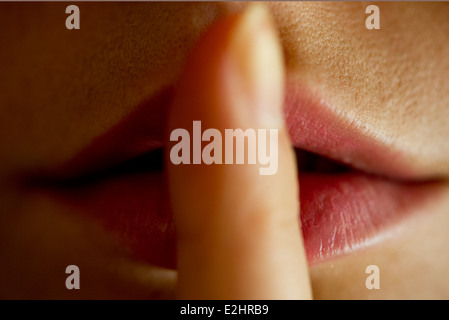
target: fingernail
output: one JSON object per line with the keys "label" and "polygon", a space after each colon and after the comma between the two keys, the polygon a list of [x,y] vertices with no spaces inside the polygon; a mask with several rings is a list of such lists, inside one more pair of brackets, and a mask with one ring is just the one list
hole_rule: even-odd
{"label": "fingernail", "polygon": [[227,84],[233,104],[237,109],[239,115],[253,117],[259,127],[270,128],[280,128],[283,124],[282,110],[284,83],[284,70],[281,45],[273,21],[267,8],[260,4],[250,4],[236,23],[230,42],[229,51],[229,73]]}

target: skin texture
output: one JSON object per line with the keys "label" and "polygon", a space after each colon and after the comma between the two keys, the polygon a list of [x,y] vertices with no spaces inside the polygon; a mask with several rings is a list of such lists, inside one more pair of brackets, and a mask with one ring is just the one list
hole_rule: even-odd
{"label": "skin texture", "polygon": [[[51,168],[71,158],[94,138],[117,123],[142,101],[164,87],[177,82],[186,64],[186,57],[200,36],[220,16],[242,11],[246,4],[234,3],[203,3],[191,4],[141,3],[79,4],[81,15],[81,31],[69,31],[64,27],[65,4],[56,3],[1,4],[0,9],[0,34],[8,49],[0,51],[1,76],[0,116],[0,237],[0,281],[2,298],[149,298],[174,297],[175,272],[154,268],[127,258],[127,249],[112,235],[93,222],[48,199],[23,193],[14,183],[14,178],[27,170]],[[307,85],[326,97],[345,119],[359,123],[362,130],[406,154],[407,161],[423,178],[438,177],[446,181],[449,174],[448,78],[449,66],[449,5],[442,3],[380,3],[382,29],[371,32],[365,28],[365,8],[369,3],[305,3],[268,3],[283,47],[287,80]],[[449,279],[444,272],[449,266],[447,227],[449,223],[449,193],[448,189],[424,214],[408,221],[393,238],[353,254],[310,268],[313,298],[449,298]],[[65,268],[75,260],[83,272],[83,290],[69,291],[64,288]],[[364,269],[370,264],[377,264],[381,270],[381,290],[366,290]]]}

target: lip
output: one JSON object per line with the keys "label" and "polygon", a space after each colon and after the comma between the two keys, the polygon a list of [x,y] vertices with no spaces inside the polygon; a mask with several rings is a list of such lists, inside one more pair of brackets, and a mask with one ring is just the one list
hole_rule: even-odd
{"label": "lip", "polygon": [[362,122],[350,118],[318,94],[306,87],[289,82],[287,89],[288,93],[285,100],[285,111],[289,132],[294,146],[335,160],[368,173],[384,176],[396,180],[422,180],[432,178],[427,176],[425,170],[416,166],[409,160],[411,157],[406,150],[401,149],[393,143],[391,138]]}
{"label": "lip", "polygon": [[[425,173],[409,164],[406,153],[387,144],[385,139],[342,117],[338,117],[331,105],[307,88],[290,83],[287,88],[285,107],[286,120],[294,146],[339,161],[357,169],[355,172],[339,174],[299,173],[302,229],[308,261],[310,265],[316,264],[366,246],[381,239],[400,224],[406,217],[410,217],[438,195],[438,182],[424,181]],[[71,159],[56,168],[39,170],[27,175],[23,178],[28,191],[51,197],[77,211],[96,219],[109,231],[117,235],[128,249],[131,257],[157,266],[175,268],[176,236],[170,209],[167,185],[164,172],[159,164],[150,164],[146,170],[124,172],[116,169],[118,164],[164,147],[166,113],[171,101],[173,88],[165,88],[137,107],[118,124],[94,140]]]}
{"label": "lip", "polygon": [[301,201],[301,215],[302,229],[308,262],[312,265],[336,256],[342,255],[378,242],[390,236],[400,230],[401,222],[407,218],[425,211],[426,206],[430,205],[439,193],[438,183],[428,182],[400,182],[362,173],[349,173],[340,175],[310,174],[300,175],[301,187],[300,195]]}

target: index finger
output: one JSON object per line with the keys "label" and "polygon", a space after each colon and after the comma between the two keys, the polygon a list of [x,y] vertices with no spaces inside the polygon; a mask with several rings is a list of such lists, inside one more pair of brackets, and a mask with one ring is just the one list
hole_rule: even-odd
{"label": "index finger", "polygon": [[[282,115],[284,75],[281,47],[267,9],[261,6],[251,6],[241,14],[225,18],[211,28],[193,51],[181,80],[170,115],[171,148],[167,157],[171,198],[178,238],[178,293],[180,298],[198,299],[303,299],[311,296],[307,265],[299,225],[298,183],[294,156]],[[238,128],[251,131],[259,144],[248,145],[248,150],[243,164],[229,164],[231,149],[238,153],[237,147],[226,148],[227,130]],[[207,153],[202,147],[212,141]],[[256,154],[256,164],[251,164],[250,158]],[[203,130],[216,129],[202,136]],[[269,152],[270,168],[267,170],[267,157]]]}

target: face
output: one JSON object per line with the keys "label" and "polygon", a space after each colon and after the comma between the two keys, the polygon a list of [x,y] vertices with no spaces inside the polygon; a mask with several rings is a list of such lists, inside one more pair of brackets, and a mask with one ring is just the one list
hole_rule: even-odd
{"label": "face", "polygon": [[[80,3],[81,29],[68,31],[65,26],[65,3],[0,4],[0,33],[6,48],[0,51],[1,76],[0,115],[0,236],[0,277],[3,298],[172,298],[176,281],[174,228],[166,201],[165,180],[158,161],[163,142],[166,113],[188,54],[200,36],[221,16],[242,10],[246,3]],[[381,198],[356,199],[358,188],[340,198],[339,214],[348,203],[358,207],[350,221],[365,217],[363,207],[371,200],[377,217],[369,236],[358,233],[359,241],[334,250],[327,245],[325,219],[321,219],[315,229],[302,217],[314,299],[369,298],[449,298],[449,277],[445,274],[449,266],[449,191],[445,182],[449,175],[449,108],[449,6],[444,3],[379,3],[381,30],[366,30],[365,3],[280,2],[268,4],[282,42],[286,67],[286,119],[300,160],[312,162],[304,171],[304,185],[300,181],[302,212],[314,211],[312,206],[322,189],[306,182],[310,171],[321,174],[320,162],[334,170],[333,160],[362,174]],[[65,287],[66,267],[73,264],[80,266],[83,290],[68,291]],[[368,290],[365,285],[368,265],[377,265],[380,271],[381,290]],[[310,134],[321,125],[327,128],[322,136]],[[325,241],[324,254],[313,249],[321,242]],[[315,125],[303,130],[304,119]],[[150,162],[152,168],[134,169]],[[319,156],[305,155],[302,149]],[[389,187],[376,187],[385,182]]]}

